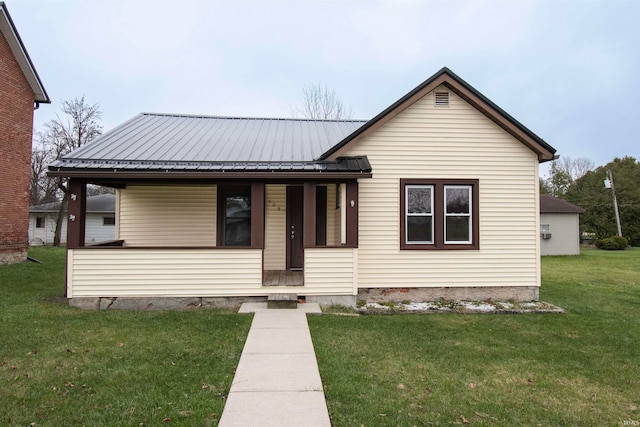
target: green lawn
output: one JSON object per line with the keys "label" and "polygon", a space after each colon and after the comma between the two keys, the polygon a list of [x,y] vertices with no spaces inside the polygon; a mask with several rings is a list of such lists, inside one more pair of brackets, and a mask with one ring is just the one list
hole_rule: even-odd
{"label": "green lawn", "polygon": [[310,317],[309,321],[333,426],[487,425],[492,426],[597,426],[640,425],[640,249],[636,249],[612,252],[586,249],[579,257],[543,257],[543,283],[541,299],[566,308],[567,314],[486,315],[482,314],[394,315],[349,317],[329,315]]}
{"label": "green lawn", "polygon": [[0,426],[57,426],[76,425],[99,426],[130,425],[217,425],[250,324],[252,317],[216,310],[170,311],[158,312],[82,311],[68,306],[63,296],[64,250],[49,248],[34,248],[29,255],[41,260],[42,264],[27,263],[0,267]]}
{"label": "green lawn", "polygon": [[[586,250],[578,257],[544,257],[541,299],[568,309],[566,314],[489,315],[485,314],[392,315],[350,317],[326,315],[309,318],[333,426],[491,425],[556,426],[639,425],[640,417],[640,248],[621,252]],[[252,317],[214,310],[148,312],[84,311],[68,307],[63,295],[64,250],[37,247],[30,254],[44,263],[0,266],[0,425],[187,425],[217,425]]]}

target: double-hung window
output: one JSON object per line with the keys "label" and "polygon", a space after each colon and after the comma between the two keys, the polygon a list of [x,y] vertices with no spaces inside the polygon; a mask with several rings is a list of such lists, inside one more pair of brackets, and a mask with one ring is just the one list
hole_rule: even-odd
{"label": "double-hung window", "polygon": [[400,249],[434,249],[438,250],[455,249],[479,249],[478,190],[478,180],[406,179],[401,179],[401,213],[400,224],[401,234]]}
{"label": "double-hung window", "polygon": [[434,225],[433,210],[433,185],[405,185],[405,193],[406,225],[405,229],[406,241],[416,244],[433,244]]}
{"label": "double-hung window", "polygon": [[444,212],[445,219],[444,224],[444,244],[470,244],[472,241],[472,221],[471,207],[473,202],[471,185],[444,185],[444,197],[445,201]]}

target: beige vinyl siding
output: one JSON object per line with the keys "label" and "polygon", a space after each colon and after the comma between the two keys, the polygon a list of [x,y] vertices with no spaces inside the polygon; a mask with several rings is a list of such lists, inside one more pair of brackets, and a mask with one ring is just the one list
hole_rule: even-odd
{"label": "beige vinyl siding", "polygon": [[189,297],[245,295],[259,295],[262,288],[262,251],[254,249],[148,249],[125,248],[123,249],[77,249],[68,251],[68,277],[67,284],[69,297],[93,297],[162,296]]}
{"label": "beige vinyl siding", "polygon": [[[344,155],[367,155],[373,167],[373,179],[359,180],[359,223],[358,286],[362,288],[376,287],[539,286],[537,190],[538,182],[537,159],[534,153],[454,93],[450,93],[450,108],[434,108],[433,91],[385,124],[369,136],[355,143]],[[400,178],[463,179],[478,179],[480,227],[480,250],[419,251],[399,249],[399,218]]]}
{"label": "beige vinyl siding", "polygon": [[340,243],[336,243],[336,235],[335,231],[336,221],[335,211],[336,203],[335,197],[336,197],[336,184],[328,184],[327,189],[327,245],[330,246],[338,245]]}
{"label": "beige vinyl siding", "polygon": [[309,248],[305,250],[305,263],[304,268],[305,274],[304,293],[309,295],[316,294],[338,295],[353,294],[357,294],[358,262],[358,250],[353,248]]}
{"label": "beige vinyl siding", "polygon": [[266,201],[265,214],[265,237],[264,260],[264,270],[286,270],[286,185],[275,185],[267,184],[265,190],[265,197]]}
{"label": "beige vinyl siding", "polygon": [[216,246],[216,185],[210,185],[138,186],[128,185],[126,189],[120,190],[118,199],[119,223],[118,227],[120,239],[124,240],[126,246]]}

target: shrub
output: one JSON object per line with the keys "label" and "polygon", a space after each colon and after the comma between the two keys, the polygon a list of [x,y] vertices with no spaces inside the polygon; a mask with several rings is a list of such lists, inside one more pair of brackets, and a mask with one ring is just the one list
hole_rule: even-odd
{"label": "shrub", "polygon": [[619,236],[612,236],[612,237],[601,239],[595,242],[595,246],[600,249],[609,250],[623,250],[627,248],[629,243],[625,237]]}

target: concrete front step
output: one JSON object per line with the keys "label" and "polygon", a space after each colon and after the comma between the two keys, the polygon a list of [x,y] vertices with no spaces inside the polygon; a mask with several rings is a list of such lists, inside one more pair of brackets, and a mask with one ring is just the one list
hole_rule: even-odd
{"label": "concrete front step", "polygon": [[297,294],[292,294],[286,293],[284,294],[273,294],[269,295],[267,302],[267,308],[272,309],[296,309],[297,307],[298,298]]}

